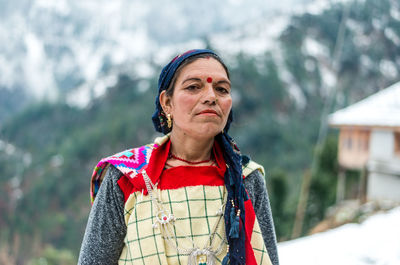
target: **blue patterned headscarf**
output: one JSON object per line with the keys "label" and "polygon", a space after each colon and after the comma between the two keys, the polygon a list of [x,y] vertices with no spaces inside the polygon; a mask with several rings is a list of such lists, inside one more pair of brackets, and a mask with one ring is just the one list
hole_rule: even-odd
{"label": "blue patterned headscarf", "polygon": [[[221,146],[227,168],[225,174],[225,185],[227,189],[227,201],[224,215],[226,234],[229,246],[229,252],[221,263],[235,265],[246,264],[245,237],[245,212],[244,201],[248,199],[243,183],[242,172],[242,157],[239,150],[231,137],[227,133],[233,118],[231,110],[224,131],[218,134],[215,139]],[[182,54],[177,56],[162,69],[158,83],[158,93],[155,102],[156,108],[152,118],[156,130],[165,134],[171,130],[166,126],[166,118],[159,100],[159,96],[161,92],[168,89],[176,72],[179,67],[187,58],[201,54],[209,54],[216,57],[222,61],[214,51],[207,49],[190,50]]]}

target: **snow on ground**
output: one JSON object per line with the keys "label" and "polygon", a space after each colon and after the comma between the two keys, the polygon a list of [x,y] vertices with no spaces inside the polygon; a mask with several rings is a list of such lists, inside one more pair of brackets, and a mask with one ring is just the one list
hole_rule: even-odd
{"label": "snow on ground", "polygon": [[278,244],[280,263],[282,265],[339,265],[400,265],[400,206],[385,213],[381,213],[370,217],[361,224],[347,224],[335,229],[290,241],[284,242]]}

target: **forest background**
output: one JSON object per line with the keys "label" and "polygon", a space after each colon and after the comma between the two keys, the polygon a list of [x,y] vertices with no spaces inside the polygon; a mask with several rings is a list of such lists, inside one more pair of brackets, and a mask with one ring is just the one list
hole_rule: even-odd
{"label": "forest background", "polygon": [[[122,150],[151,142],[156,136],[150,117],[153,113],[158,74],[163,66],[174,54],[193,47],[214,49],[224,58],[230,69],[233,87],[234,107],[234,121],[230,133],[237,141],[242,151],[264,166],[278,238],[281,242],[291,238],[303,175],[311,173],[311,186],[302,233],[306,234],[323,219],[329,207],[335,204],[337,165],[337,132],[332,130],[320,141],[320,128],[326,124],[326,114],[355,102],[400,80],[400,3],[394,0],[302,1],[309,7],[286,13],[257,13],[256,19],[243,26],[240,18],[233,24],[221,24],[217,18],[209,22],[213,32],[203,31],[190,21],[179,29],[175,42],[170,40],[162,45],[150,45],[151,51],[142,52],[142,56],[109,55],[105,46],[114,51],[117,44],[107,44],[99,33],[87,35],[88,20],[81,19],[85,14],[63,13],[62,9],[41,9],[29,4],[28,29],[36,33],[24,37],[25,45],[1,45],[0,51],[0,264],[76,264],[80,246],[90,209],[89,184],[92,169],[99,159]],[[8,33],[16,18],[9,15],[19,8],[0,0],[1,15],[9,20],[1,26],[1,43],[13,44],[24,27],[13,27],[13,34]],[[92,51],[92,57],[75,56],[75,49]],[[341,22],[343,26],[341,51],[336,50]],[[15,62],[17,48],[30,55]],[[45,54],[47,59],[40,64],[33,63],[38,54]],[[38,43],[39,36],[44,36],[39,50],[37,45],[30,49],[29,43]],[[158,29],[158,41],[171,36]],[[358,173],[354,172],[346,181],[357,182]],[[50,65],[53,70],[50,79],[47,71],[39,72]],[[146,24],[150,33],[156,22]],[[91,43],[90,49],[83,45],[83,39]],[[95,73],[90,72],[93,67],[91,60],[96,61]],[[136,32],[132,39],[144,36]],[[102,47],[102,54],[97,51],[94,47]],[[354,190],[347,190],[348,196],[352,196]],[[201,17],[204,8],[194,17]]]}

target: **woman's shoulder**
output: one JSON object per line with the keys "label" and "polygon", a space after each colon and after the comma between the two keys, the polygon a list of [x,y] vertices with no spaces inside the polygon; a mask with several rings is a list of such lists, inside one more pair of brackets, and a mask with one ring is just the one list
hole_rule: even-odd
{"label": "woman's shoulder", "polygon": [[105,165],[110,164],[117,168],[119,170],[125,175],[130,176],[145,167],[149,162],[152,152],[168,140],[168,135],[163,137],[157,137],[152,143],[141,146],[140,147],[130,148],[107,157],[100,160],[95,168],[102,169]]}
{"label": "woman's shoulder", "polygon": [[152,152],[168,140],[168,136],[156,138],[153,143],[147,144],[139,147],[131,148],[125,150],[104,158],[99,161],[95,167],[92,174],[91,183],[91,197],[93,201],[96,194],[103,180],[105,174],[109,166],[111,165],[127,177],[132,178],[136,175],[143,169],[146,168],[149,163]]}
{"label": "woman's shoulder", "polygon": [[262,175],[263,177],[265,174],[264,167],[256,162],[247,157],[244,157],[242,160],[242,172],[244,177],[247,178],[249,175],[257,173]]}
{"label": "woman's shoulder", "polygon": [[134,148],[127,149],[102,159],[99,161],[96,167],[99,171],[103,168],[109,164],[113,165],[113,166],[119,170],[125,175],[129,176],[133,174],[137,171],[141,169],[147,164],[152,153],[153,149],[157,147],[154,143]]}

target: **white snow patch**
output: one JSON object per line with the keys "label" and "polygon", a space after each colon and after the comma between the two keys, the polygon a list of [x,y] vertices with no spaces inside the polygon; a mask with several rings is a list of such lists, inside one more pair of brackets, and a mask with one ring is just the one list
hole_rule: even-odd
{"label": "white snow patch", "polygon": [[99,82],[96,82],[95,86],[93,88],[93,93],[95,98],[102,96],[106,92],[107,88],[114,86],[115,86],[118,80],[117,76],[115,75],[109,75],[111,76],[103,77],[105,78],[99,80]]}
{"label": "white snow patch", "polygon": [[364,54],[363,53],[360,57],[360,61],[359,59],[360,65],[361,67],[360,68],[361,72],[364,76],[368,74],[370,70],[377,71],[375,70],[378,66],[379,68],[379,65],[372,61],[372,59],[368,56]]}
{"label": "white snow patch", "polygon": [[400,38],[395,32],[392,28],[385,28],[384,33],[387,38],[391,40],[392,40],[395,45],[400,46]]}
{"label": "white snow patch", "polygon": [[384,26],[384,22],[382,20],[375,18],[372,19],[372,24],[375,29],[379,30],[383,28]]}
{"label": "white snow patch", "polygon": [[317,40],[308,37],[304,40],[302,48],[304,52],[316,58],[317,59],[322,57],[327,58],[329,58],[329,49],[325,46],[317,41]]}
{"label": "white snow patch", "polygon": [[297,84],[297,82],[295,82],[294,78],[288,70],[281,64],[277,66],[280,70],[280,76],[287,86],[287,90],[289,95],[294,101],[299,109],[303,109],[306,105],[307,101],[304,94],[302,90]]}
{"label": "white snow patch", "polygon": [[137,62],[134,66],[134,71],[137,75],[138,76],[142,78],[149,78],[153,77],[156,73],[155,74],[155,69],[146,61],[139,61],[141,62]]}
{"label": "white snow patch", "polygon": [[319,68],[321,76],[321,78],[326,87],[331,89],[332,88],[336,86],[337,81],[337,77],[334,71],[332,70],[330,65],[326,65],[320,64],[320,68]]}
{"label": "white snow patch", "polygon": [[140,80],[138,83],[137,88],[140,93],[144,93],[145,92],[150,88],[150,84],[148,80]]}
{"label": "white snow patch", "polygon": [[69,105],[81,108],[87,107],[91,100],[98,97],[102,96],[106,92],[109,87],[115,86],[118,81],[117,75],[110,75],[99,79],[92,82],[87,82],[78,87],[66,96],[66,101]]}
{"label": "white snow patch", "polygon": [[32,88],[32,92],[39,98],[44,98],[52,101],[56,99],[57,95],[57,88],[56,83],[54,79],[52,67],[51,63],[47,61],[43,43],[36,35],[32,33],[28,33],[25,37],[25,44],[27,51],[27,56],[26,61],[24,66],[25,70],[24,69],[25,78]]}
{"label": "white snow patch", "polygon": [[13,145],[9,143],[2,140],[0,140],[0,151],[4,151],[6,155],[13,155],[16,151],[16,147]]}
{"label": "white snow patch", "polygon": [[391,8],[390,13],[390,14],[392,17],[393,18],[396,20],[400,20],[400,10],[399,10],[395,8]]}
{"label": "white snow patch", "polygon": [[92,98],[91,93],[91,86],[87,83],[85,83],[69,93],[66,97],[66,102],[71,106],[73,106],[81,108],[85,108],[89,103]]}
{"label": "white snow patch", "polygon": [[[305,6],[305,11],[311,14],[316,15],[322,14],[324,10],[328,9],[330,5],[328,2],[329,1],[314,1],[313,4],[311,4],[306,7]],[[303,10],[302,12],[304,12]]]}
{"label": "white snow patch", "polygon": [[359,33],[363,32],[363,25],[359,22],[353,19],[349,18],[347,18],[346,22],[346,26],[351,30],[357,33]]}
{"label": "white snow patch", "polygon": [[392,61],[386,60],[381,60],[379,65],[380,69],[380,72],[385,76],[392,79],[396,78],[398,73],[397,66]]}
{"label": "white snow patch", "polygon": [[2,54],[0,54],[0,84],[1,84],[7,88],[11,88],[13,85],[15,81],[16,76],[15,76],[17,71],[16,70],[15,64],[11,61],[7,60],[7,58]]}
{"label": "white snow patch", "polygon": [[355,46],[362,47],[367,47],[371,45],[372,39],[371,37],[363,34],[357,34],[353,37],[353,41],[355,45]]}
{"label": "white snow patch", "polygon": [[388,212],[375,215],[369,218],[361,224],[347,224],[335,229],[290,241],[279,243],[278,246],[280,261],[280,265],[290,265],[294,264],[301,265],[335,265],[339,264],[346,265],[368,265],[372,264],[387,265],[396,265],[400,264],[400,228],[399,224],[400,218],[400,206]]}
{"label": "white snow patch", "polygon": [[161,45],[159,44],[155,46],[156,53],[151,55],[154,62],[155,63],[161,66],[163,66],[170,61],[176,56],[177,56],[186,51],[192,49],[198,49],[205,48],[206,45],[203,40],[197,39],[191,39],[193,40],[189,40],[186,42],[177,44],[169,45]]}
{"label": "white snow patch", "polygon": [[372,62],[371,58],[367,56],[364,54],[362,54],[360,58],[360,62],[363,67],[361,68],[365,68],[370,69],[374,66],[374,62]]}
{"label": "white snow patch", "polygon": [[277,39],[285,28],[287,27],[289,20],[287,16],[276,16],[267,19],[247,24],[232,31],[224,34],[213,34],[210,38],[212,46],[228,55],[236,54],[242,52],[251,55],[259,55],[276,48],[278,43]]}
{"label": "white snow patch", "polygon": [[353,0],[313,0],[315,1],[310,1],[310,3],[301,5],[295,5],[293,8],[293,13],[300,14],[305,13],[309,13],[315,15],[319,15],[323,13],[326,10],[336,3],[346,3],[351,1]]}
{"label": "white snow patch", "polygon": [[37,0],[33,2],[36,8],[49,9],[59,14],[60,15],[65,16],[69,15],[71,11],[67,0],[59,0],[55,1],[51,0]]}

